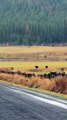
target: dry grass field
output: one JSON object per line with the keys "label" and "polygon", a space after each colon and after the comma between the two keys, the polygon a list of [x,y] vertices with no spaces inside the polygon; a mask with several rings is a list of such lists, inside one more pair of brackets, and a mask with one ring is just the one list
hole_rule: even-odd
{"label": "dry grass field", "polygon": [[0,53],[3,53],[1,54],[6,53],[12,54],[19,53],[41,53],[39,52],[43,53],[46,52],[44,53],[50,52],[60,53],[64,54],[62,53],[67,53],[67,46],[57,46],[59,47],[55,46],[51,47],[53,46],[29,46],[31,47],[27,46],[6,46],[4,47],[0,47]]}
{"label": "dry grass field", "polygon": [[[16,61],[2,61],[4,62],[0,61],[0,67],[3,68],[1,67],[5,68],[10,67],[14,67],[15,70],[20,70],[26,72],[34,72],[37,74],[41,73],[39,74],[46,73],[52,71],[60,71],[63,67],[65,71],[67,74],[67,63],[65,60],[64,62],[62,61],[63,62],[57,61],[58,62],[53,61],[55,62],[48,61],[50,62],[43,61],[45,62],[40,61],[42,62],[34,62],[28,61],[29,62],[24,61],[26,62],[21,61],[23,62],[19,61],[20,62]],[[40,67],[36,70],[35,67],[36,65]],[[48,66],[48,69],[45,68],[45,66]]]}
{"label": "dry grass field", "polygon": [[29,46],[31,47],[27,46],[26,47],[24,46],[9,46],[5,47],[0,47],[0,61],[67,61],[67,47],[65,46],[57,46],[59,47],[53,46],[54,47],[50,46]]}
{"label": "dry grass field", "polygon": [[[59,47],[53,46],[54,47],[50,46],[33,46],[29,47],[21,46],[8,46],[6,47],[0,47],[0,68],[8,68],[13,67],[15,71],[16,70],[18,71],[20,70],[24,72],[30,73],[31,72],[37,74],[35,75],[40,74],[42,74],[47,73],[51,71],[58,71],[58,72],[62,70],[60,69],[64,68],[65,73],[67,73],[67,47],[65,46],[57,46]],[[26,78],[22,76],[17,75],[1,74],[0,72],[0,80],[2,80],[14,83],[23,85],[25,86],[37,88],[47,90],[63,93],[67,94],[67,77],[61,78],[62,77],[58,78],[55,78],[51,80],[47,79],[45,79],[45,80],[38,77],[34,77],[29,79],[30,78]],[[36,70],[35,66],[36,66],[40,67]],[[45,66],[48,66],[48,68],[45,68]]]}

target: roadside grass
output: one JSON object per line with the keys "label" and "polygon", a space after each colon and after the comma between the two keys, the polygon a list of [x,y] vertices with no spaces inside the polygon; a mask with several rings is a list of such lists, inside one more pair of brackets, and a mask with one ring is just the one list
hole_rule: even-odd
{"label": "roadside grass", "polygon": [[56,97],[60,99],[67,100],[67,95],[54,92],[48,91],[49,90],[45,90],[38,88],[40,89],[36,88],[29,88],[29,87],[18,84],[6,81],[0,80],[0,83],[2,83],[10,85],[16,87],[24,88],[25,89],[30,90],[35,92],[44,94],[49,95]]}
{"label": "roadside grass", "polygon": [[67,77],[66,76],[64,77],[58,77],[51,79],[46,79],[48,78],[44,79],[43,77],[43,79],[37,76],[29,78],[27,77],[22,76],[17,74],[14,75],[10,74],[12,75],[3,73],[1,74],[0,75],[0,80],[6,81],[12,83],[18,84],[19,85],[20,84],[22,86],[26,86],[32,89],[37,89],[35,90],[40,89],[42,92],[42,90],[46,90],[56,92],[58,94],[59,93],[66,94],[67,96]]}

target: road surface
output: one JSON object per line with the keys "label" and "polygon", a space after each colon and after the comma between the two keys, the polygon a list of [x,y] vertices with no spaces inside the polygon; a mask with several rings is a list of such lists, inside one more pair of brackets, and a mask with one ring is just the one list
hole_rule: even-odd
{"label": "road surface", "polygon": [[0,120],[67,120],[67,102],[66,100],[62,100],[51,96],[38,93],[18,87],[13,86],[5,84],[6,83],[0,83]]}

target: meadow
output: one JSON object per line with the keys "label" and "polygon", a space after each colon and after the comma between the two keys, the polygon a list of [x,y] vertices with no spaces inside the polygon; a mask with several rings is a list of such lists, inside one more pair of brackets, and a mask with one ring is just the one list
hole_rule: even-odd
{"label": "meadow", "polygon": [[[39,62],[32,62],[30,61],[26,62],[28,61],[25,62],[21,61],[23,62],[19,61],[20,62],[16,61],[12,62],[14,61],[2,61],[4,62],[0,61],[0,67],[3,68],[1,67],[5,68],[10,67],[14,67],[15,70],[20,70],[26,72],[35,72],[37,75],[37,73],[41,73],[53,71],[59,71],[63,68],[64,68],[66,73],[67,73],[67,62],[65,61],[64,63],[63,61],[61,62],[58,61],[58,62],[53,61],[55,62],[48,61],[50,62],[41,62],[43,61]],[[35,68],[36,64],[39,68],[36,70]],[[45,68],[45,66],[48,66],[48,69]]]}
{"label": "meadow", "polygon": [[[26,46],[28,47],[20,46],[8,46],[6,47],[0,47],[0,68],[8,68],[13,67],[14,69],[15,70],[24,72],[29,73],[35,73],[36,75],[39,74],[49,73],[51,71],[56,71],[58,72],[62,70],[60,69],[64,68],[65,73],[67,74],[67,47],[65,46],[57,46],[59,47],[53,46],[30,46],[32,47]],[[52,91],[58,92],[62,93],[67,94],[67,77],[63,78],[59,77],[61,78],[51,79],[53,80],[45,79],[45,80],[40,78],[36,76],[37,77],[33,77],[29,79],[30,78],[26,78],[22,76],[16,75],[12,75],[14,76],[7,74],[0,74],[0,80],[8,81],[9,82],[18,84],[23,85],[29,87],[42,89]],[[35,66],[38,66],[38,69],[35,68]],[[44,67],[47,66],[48,66],[48,68]]]}
{"label": "meadow", "polygon": [[[0,49],[0,67],[14,67],[16,69],[24,71],[36,72],[40,72],[40,73],[59,70],[62,68],[65,68],[65,71],[67,71],[67,47],[65,46],[57,46],[59,47],[55,46],[7,46],[5,47],[1,46]],[[35,71],[35,67],[36,65],[40,67],[39,68],[38,71]],[[48,69],[45,69],[46,64],[48,67]]]}
{"label": "meadow", "polygon": [[67,47],[65,46],[57,46],[59,47],[55,46],[8,46],[6,47],[0,47],[0,61],[67,61]]}

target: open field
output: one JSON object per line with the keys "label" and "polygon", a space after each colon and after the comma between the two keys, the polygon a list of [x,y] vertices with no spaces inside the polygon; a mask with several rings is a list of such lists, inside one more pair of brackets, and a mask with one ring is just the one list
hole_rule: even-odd
{"label": "open field", "polygon": [[59,47],[55,46],[51,47],[53,46],[29,46],[31,47],[27,46],[6,46],[4,47],[0,47],[0,53],[3,53],[1,54],[6,53],[14,54],[17,53],[38,53],[36,52],[40,53],[41,51],[41,53],[45,52],[49,52],[62,53],[67,53],[67,46],[57,46]]}
{"label": "open field", "polygon": [[[41,78],[38,76],[36,75],[40,74],[49,73],[50,71],[54,71],[58,72],[61,71],[62,68],[64,68],[64,70],[66,73],[67,75],[67,62],[50,62],[52,61],[48,62],[16,62],[18,61],[14,62],[10,62],[6,61],[8,62],[0,62],[0,68],[4,69],[5,70],[10,68],[13,67],[15,71],[18,70],[16,71],[21,71],[27,73],[35,73],[36,76],[32,76],[31,78],[27,77],[26,77],[22,75],[17,74],[18,72],[14,74],[10,73],[0,73],[0,80],[8,81],[9,82],[18,84],[26,86],[32,88],[37,88],[46,90],[53,91],[58,93],[62,93],[67,94],[67,76],[63,77],[61,76],[49,79],[50,78]],[[36,71],[35,65],[38,65],[39,67]],[[48,69],[45,68],[46,64],[48,67]]]}
{"label": "open field", "polygon": [[[1,74],[0,72],[0,80],[8,81],[9,82],[18,84],[26,86],[33,88],[37,88],[41,89],[48,90],[56,92],[58,92],[62,93],[67,94],[67,76],[63,77],[56,77],[56,80],[55,78],[50,80],[50,79],[45,78],[45,79],[40,78],[36,75],[41,74],[48,73],[52,71],[54,71],[58,72],[62,70],[63,68],[64,70],[64,71],[67,75],[67,47],[63,46],[65,47],[61,46],[57,47],[53,46],[54,47],[48,46],[35,46],[31,47],[17,46],[18,47],[12,46],[14,47],[0,47],[0,68],[4,68],[4,69],[13,67],[14,72],[15,71],[19,71],[29,73],[33,73],[37,76],[31,78],[27,78],[23,76],[15,74],[16,75],[12,75],[5,73],[6,74]],[[35,66],[38,66],[38,69],[35,68]],[[48,66],[48,68],[45,67]]]}
{"label": "open field", "polygon": [[22,46],[9,46],[11,47],[8,46],[6,47],[0,47],[0,61],[67,61],[67,46],[57,46],[59,47],[53,46],[54,47],[50,46],[30,46],[32,47],[26,46],[28,47]]}
{"label": "open field", "polygon": [[[48,62],[29,62],[31,61],[27,62],[20,62],[14,61],[16,62],[11,61],[7,62],[8,61],[4,62],[6,61],[2,62],[2,60],[0,63],[0,67],[14,67],[14,69],[23,71],[28,72],[42,73],[46,72],[55,71],[60,71],[62,67],[63,68],[64,68],[67,73],[67,62],[50,62],[52,61]],[[35,69],[36,64],[38,66],[39,66],[38,70]],[[48,69],[45,68],[46,64],[48,67]]]}

